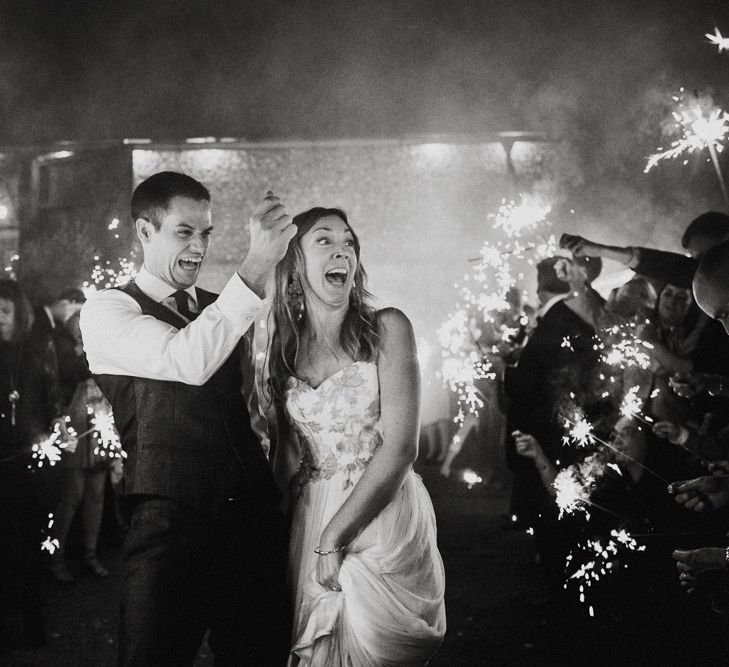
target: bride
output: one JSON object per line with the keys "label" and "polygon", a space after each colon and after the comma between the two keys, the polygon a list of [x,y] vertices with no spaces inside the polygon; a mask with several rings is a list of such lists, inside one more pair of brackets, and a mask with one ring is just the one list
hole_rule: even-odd
{"label": "bride", "polygon": [[412,327],[406,316],[397,309],[374,310],[368,305],[359,242],[341,209],[314,208],[293,218],[298,231],[276,273],[276,286],[272,310],[275,326],[269,358],[270,387],[279,420],[275,465],[279,480],[288,488],[292,505],[289,574],[294,606],[294,630],[289,665],[374,666],[425,664],[440,645],[445,631],[444,569],[436,543],[436,526],[432,504],[421,480],[411,469],[417,453],[420,412],[420,379]]}

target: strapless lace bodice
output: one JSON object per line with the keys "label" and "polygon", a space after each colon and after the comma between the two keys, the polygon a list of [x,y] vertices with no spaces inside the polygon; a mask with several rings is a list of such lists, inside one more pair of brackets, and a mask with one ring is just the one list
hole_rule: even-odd
{"label": "strapless lace bodice", "polygon": [[290,377],[287,384],[286,399],[286,411],[288,419],[297,433],[303,452],[297,480],[303,484],[315,480],[329,479],[339,472],[343,472],[345,489],[352,485],[381,443],[379,391],[376,363],[359,361],[339,370],[315,388],[296,378]]}

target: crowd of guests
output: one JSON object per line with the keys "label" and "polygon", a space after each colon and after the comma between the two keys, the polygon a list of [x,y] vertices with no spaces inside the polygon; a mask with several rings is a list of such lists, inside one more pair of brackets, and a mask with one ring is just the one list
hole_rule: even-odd
{"label": "crowd of guests", "polygon": [[[0,536],[0,648],[6,648],[18,645],[37,646],[45,642],[42,614],[42,590],[49,575],[60,583],[74,583],[79,568],[70,567],[66,557],[66,548],[75,515],[80,512],[80,538],[70,551],[80,551],[84,570],[93,576],[104,578],[109,574],[97,553],[110,460],[99,453],[96,439],[89,429],[88,406],[102,400],[84,361],[78,326],[79,311],[85,300],[83,291],[68,287],[48,301],[33,307],[18,282],[4,278],[0,283]],[[34,445],[49,438],[55,428],[61,435],[59,441],[67,444],[57,465],[32,450]],[[46,539],[49,549],[40,548]]]}
{"label": "crowd of guests", "polygon": [[[716,632],[718,617],[711,609],[726,616],[729,609],[727,528],[729,521],[729,413],[729,215],[709,211],[692,221],[681,242],[690,256],[644,248],[608,246],[566,233],[559,242],[572,256],[547,258],[537,265],[537,291],[539,302],[535,325],[504,373],[507,460],[513,475],[511,518],[515,527],[534,533],[537,561],[559,596],[564,588],[576,600],[580,592],[584,610],[611,620],[634,651],[667,651],[675,659],[676,644],[695,657],[698,646],[715,656],[727,648],[722,632]],[[604,299],[590,285],[600,273],[603,258],[620,261],[635,272],[635,276]],[[623,357],[618,364],[609,364],[609,353],[631,342],[648,358],[642,365]],[[581,513],[564,507],[564,489],[582,493]],[[577,445],[574,427],[587,423],[593,429]],[[616,536],[627,534],[636,540],[631,547]],[[689,637],[685,633],[687,616],[691,619]],[[627,396],[634,405],[625,410]],[[606,647],[616,639],[605,637]]]}

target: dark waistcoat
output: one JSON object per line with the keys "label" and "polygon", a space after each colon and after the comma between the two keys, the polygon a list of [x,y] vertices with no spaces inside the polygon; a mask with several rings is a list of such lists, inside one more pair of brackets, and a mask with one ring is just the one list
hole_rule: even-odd
{"label": "dark waistcoat", "polygon": [[[161,381],[129,376],[103,374],[93,376],[112,407],[115,421],[127,457],[124,474],[126,494],[149,494],[168,498],[189,504],[201,510],[215,512],[231,496],[278,499],[278,492],[270,467],[251,425],[249,415],[241,392],[240,343],[218,371],[201,387],[172,381]],[[143,314],[150,315],[180,329],[186,325],[179,315],[144,294],[134,282],[120,288],[139,303]],[[196,288],[199,306],[201,310],[216,300],[215,294]]]}

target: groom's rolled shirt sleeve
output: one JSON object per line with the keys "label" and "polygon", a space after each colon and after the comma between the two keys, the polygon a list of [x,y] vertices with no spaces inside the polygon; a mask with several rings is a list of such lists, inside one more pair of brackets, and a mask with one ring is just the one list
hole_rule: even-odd
{"label": "groom's rolled shirt sleeve", "polygon": [[181,330],[151,316],[143,314],[137,301],[119,289],[102,290],[90,297],[81,309],[80,322],[84,349],[92,373],[135,376],[149,379],[181,382],[192,385],[202,385],[216,372],[234,350],[240,339],[264,307],[264,302],[235,274],[224,288],[215,302],[203,310],[195,320]]}

